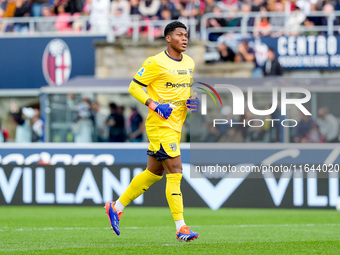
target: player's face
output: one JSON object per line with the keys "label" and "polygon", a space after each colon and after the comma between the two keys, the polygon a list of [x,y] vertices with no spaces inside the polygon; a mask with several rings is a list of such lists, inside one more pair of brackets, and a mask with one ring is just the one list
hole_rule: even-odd
{"label": "player's face", "polygon": [[188,40],[188,35],[187,31],[183,28],[176,28],[170,35],[169,46],[175,50],[175,51],[180,52],[180,53],[185,51],[187,46]]}

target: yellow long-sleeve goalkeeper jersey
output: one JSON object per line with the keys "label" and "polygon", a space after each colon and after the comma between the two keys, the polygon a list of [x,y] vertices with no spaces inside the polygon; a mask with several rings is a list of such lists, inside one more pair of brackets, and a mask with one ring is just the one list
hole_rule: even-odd
{"label": "yellow long-sleeve goalkeeper jersey", "polygon": [[[147,59],[132,80],[129,91],[133,96],[143,103],[145,103],[148,97],[161,104],[170,103],[173,108],[172,114],[167,121],[159,117],[154,111],[150,110],[146,122],[146,126],[160,126],[172,128],[176,131],[181,132],[182,126],[187,114],[186,101],[190,96],[190,91],[193,81],[194,61],[188,56],[182,53],[182,58],[178,60],[170,57],[166,50],[156,55]],[[139,88],[141,87],[147,87],[147,95]],[[140,89],[130,89],[136,87]]]}

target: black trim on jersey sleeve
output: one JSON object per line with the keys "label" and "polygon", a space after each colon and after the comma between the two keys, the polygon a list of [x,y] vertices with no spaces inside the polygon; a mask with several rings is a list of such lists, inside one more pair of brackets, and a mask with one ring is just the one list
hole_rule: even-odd
{"label": "black trim on jersey sleeve", "polygon": [[133,81],[138,84],[142,86],[146,87],[148,86],[140,82],[134,78],[133,77]]}

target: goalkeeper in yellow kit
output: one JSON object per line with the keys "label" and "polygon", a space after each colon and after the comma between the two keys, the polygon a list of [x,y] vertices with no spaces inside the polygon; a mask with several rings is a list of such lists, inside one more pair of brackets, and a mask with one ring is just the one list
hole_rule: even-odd
{"label": "goalkeeper in yellow kit", "polygon": [[[180,186],[182,175],[182,166],[179,146],[181,134],[182,126],[187,114],[187,108],[190,108],[192,112],[197,112],[199,105],[199,100],[190,96],[191,87],[193,83],[192,75],[194,70],[194,62],[189,56],[182,54],[186,49],[188,41],[188,35],[186,26],[180,22],[175,21],[168,24],[163,32],[168,46],[166,50],[154,56],[147,59],[134,77],[129,88],[129,92],[140,102],[149,107],[149,113],[146,122],[146,130],[150,143],[147,153],[148,157],[147,168],[133,179],[127,189],[117,201],[113,202],[107,202],[105,206],[112,228],[117,235],[120,235],[119,220],[124,208],[132,201],[142,194],[153,184],[162,178],[164,171],[166,172],[166,197],[176,225],[176,236],[178,240],[190,241],[198,237],[199,234],[190,230],[185,224],[183,214],[183,201]],[[147,93],[145,93],[142,87],[147,87]]]}

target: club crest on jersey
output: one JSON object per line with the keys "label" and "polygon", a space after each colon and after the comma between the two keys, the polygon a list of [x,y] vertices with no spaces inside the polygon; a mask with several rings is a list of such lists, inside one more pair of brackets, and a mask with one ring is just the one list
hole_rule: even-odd
{"label": "club crest on jersey", "polygon": [[138,75],[141,76],[142,76],[145,70],[145,68],[143,67],[138,71]]}
{"label": "club crest on jersey", "polygon": [[68,81],[71,73],[71,54],[69,49],[67,45],[63,40],[59,39],[54,39],[49,42],[44,51],[42,65],[43,72],[45,79],[50,86],[60,86]]}
{"label": "club crest on jersey", "polygon": [[175,143],[173,143],[169,145],[171,150],[174,151],[178,150],[177,149],[177,144]]}

